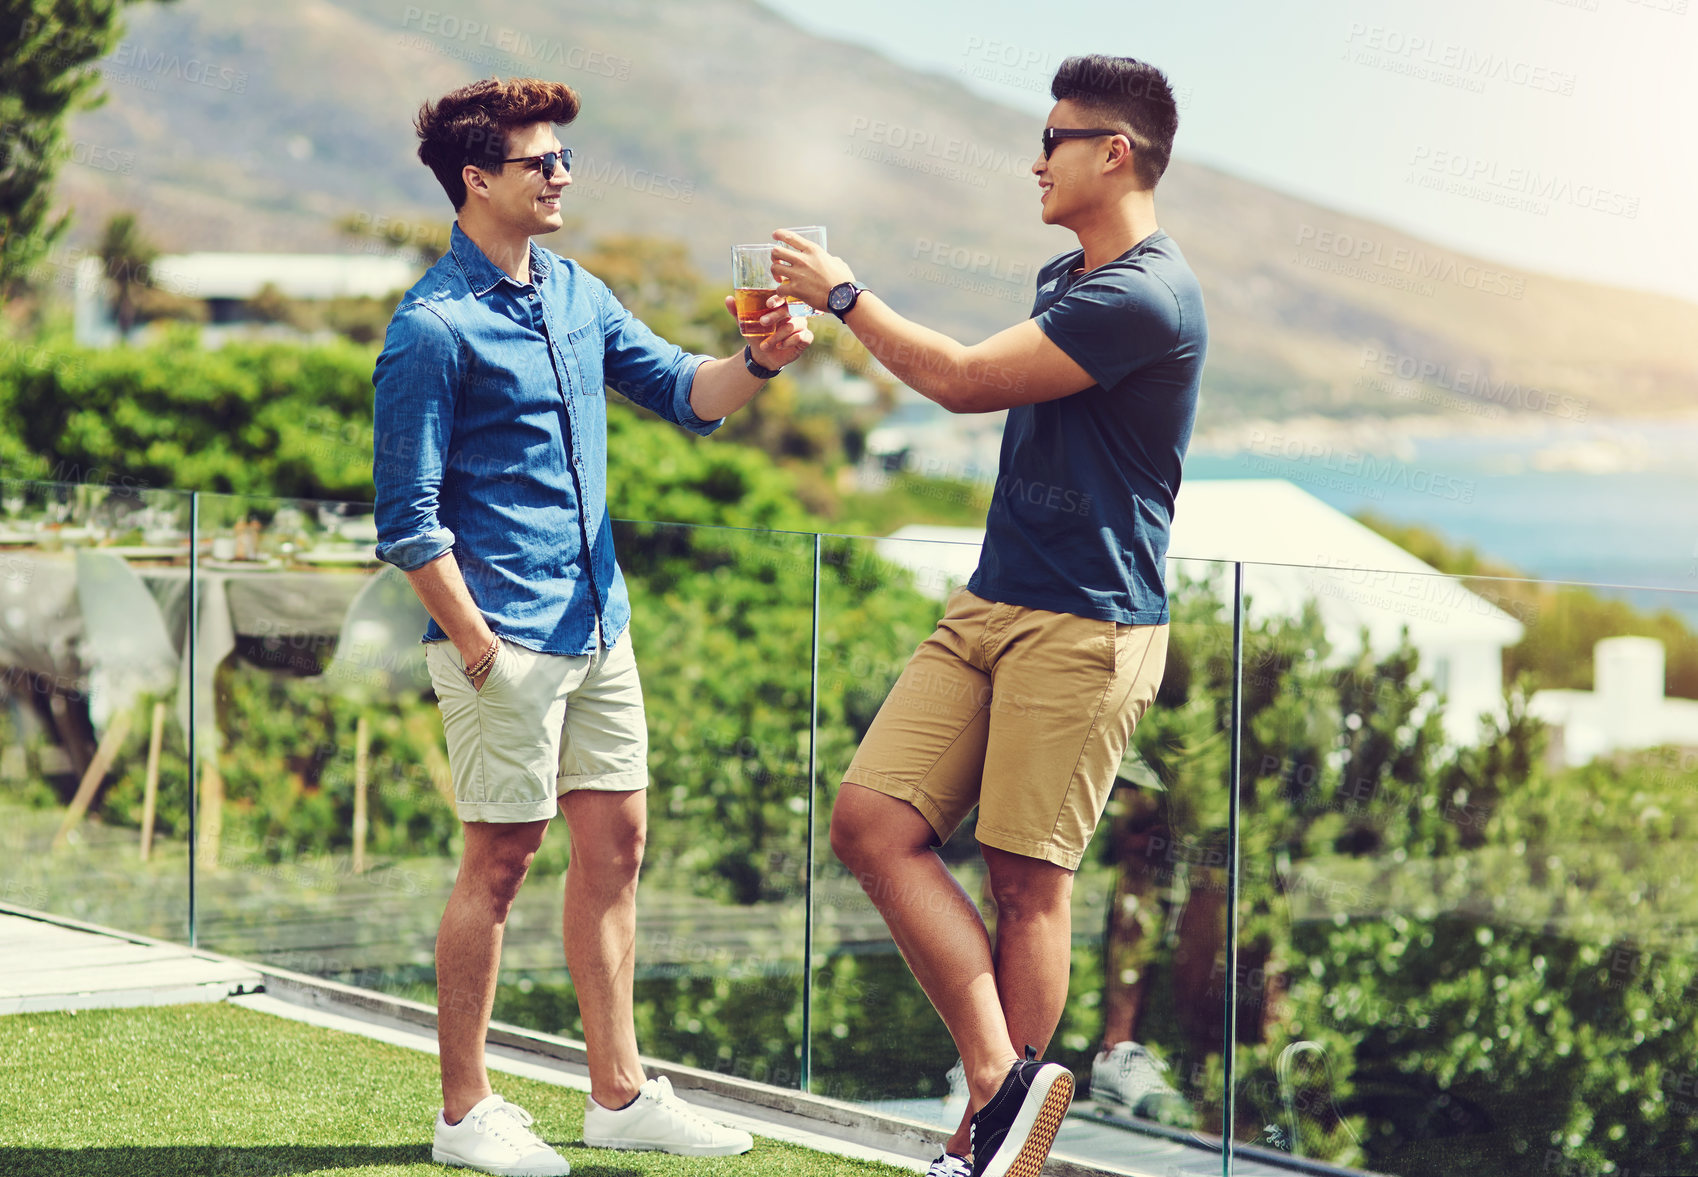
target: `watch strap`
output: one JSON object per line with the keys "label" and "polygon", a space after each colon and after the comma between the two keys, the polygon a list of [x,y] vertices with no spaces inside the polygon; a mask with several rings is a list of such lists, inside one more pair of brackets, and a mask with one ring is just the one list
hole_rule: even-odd
{"label": "watch strap", "polygon": [[747,370],[758,379],[765,380],[771,380],[780,374],[781,369],[770,369],[760,364],[754,359],[751,346],[746,344],[743,358]]}

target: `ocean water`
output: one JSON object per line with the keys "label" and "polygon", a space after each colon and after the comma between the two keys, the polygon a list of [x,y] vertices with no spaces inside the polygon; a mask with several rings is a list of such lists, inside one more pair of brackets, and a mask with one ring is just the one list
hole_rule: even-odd
{"label": "ocean water", "polygon": [[1363,439],[1360,431],[1327,439],[1294,427],[1283,433],[1270,432],[1236,450],[1198,449],[1186,461],[1187,479],[1286,478],[1349,515],[1368,510],[1401,522],[1416,523],[1535,578],[1588,583],[1647,608],[1669,608],[1698,625],[1698,421],[1565,423],[1504,436],[1470,435]]}

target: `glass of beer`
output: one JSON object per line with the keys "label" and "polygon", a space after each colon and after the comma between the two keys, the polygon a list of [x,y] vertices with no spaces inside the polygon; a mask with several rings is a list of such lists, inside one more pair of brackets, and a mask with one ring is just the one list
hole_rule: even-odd
{"label": "glass of beer", "polygon": [[[816,225],[791,228],[785,230],[816,244],[824,251],[827,247],[826,227]],[[798,298],[788,297],[789,309],[792,317],[804,317],[824,313],[823,311],[813,308]]]}
{"label": "glass of beer", "polygon": [[741,244],[732,246],[733,292],[740,334],[747,339],[764,339],[771,331],[759,321],[761,316],[768,312],[767,300],[777,292],[777,284],[772,275],[772,244]]}

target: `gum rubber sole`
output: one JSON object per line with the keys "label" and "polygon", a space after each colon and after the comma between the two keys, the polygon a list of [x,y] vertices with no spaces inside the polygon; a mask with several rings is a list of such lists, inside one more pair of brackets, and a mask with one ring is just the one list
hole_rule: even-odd
{"label": "gum rubber sole", "polygon": [[1000,1163],[1007,1143],[1006,1139],[982,1177],[1036,1177],[1040,1174],[1073,1097],[1074,1083],[1072,1075],[1064,1071],[1052,1083],[1042,1099],[1041,1105],[1016,1155],[1004,1165]]}

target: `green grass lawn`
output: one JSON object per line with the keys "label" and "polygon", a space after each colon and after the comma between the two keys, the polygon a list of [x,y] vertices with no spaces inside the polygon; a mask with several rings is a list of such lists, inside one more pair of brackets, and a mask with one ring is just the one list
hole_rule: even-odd
{"label": "green grass lawn", "polygon": [[[81,1175],[262,1177],[285,1174],[423,1175],[455,1172],[430,1161],[431,1128],[440,1100],[435,1056],[222,1004],[0,1017],[0,1173],[8,1177]],[[498,1091],[536,1116],[535,1131],[565,1154],[580,1177],[829,1177],[894,1177],[903,1170],[823,1154],[758,1138],[754,1151],[741,1157],[699,1159],[583,1148],[581,1143],[585,1096],[575,1091],[497,1072],[491,1076]]]}

